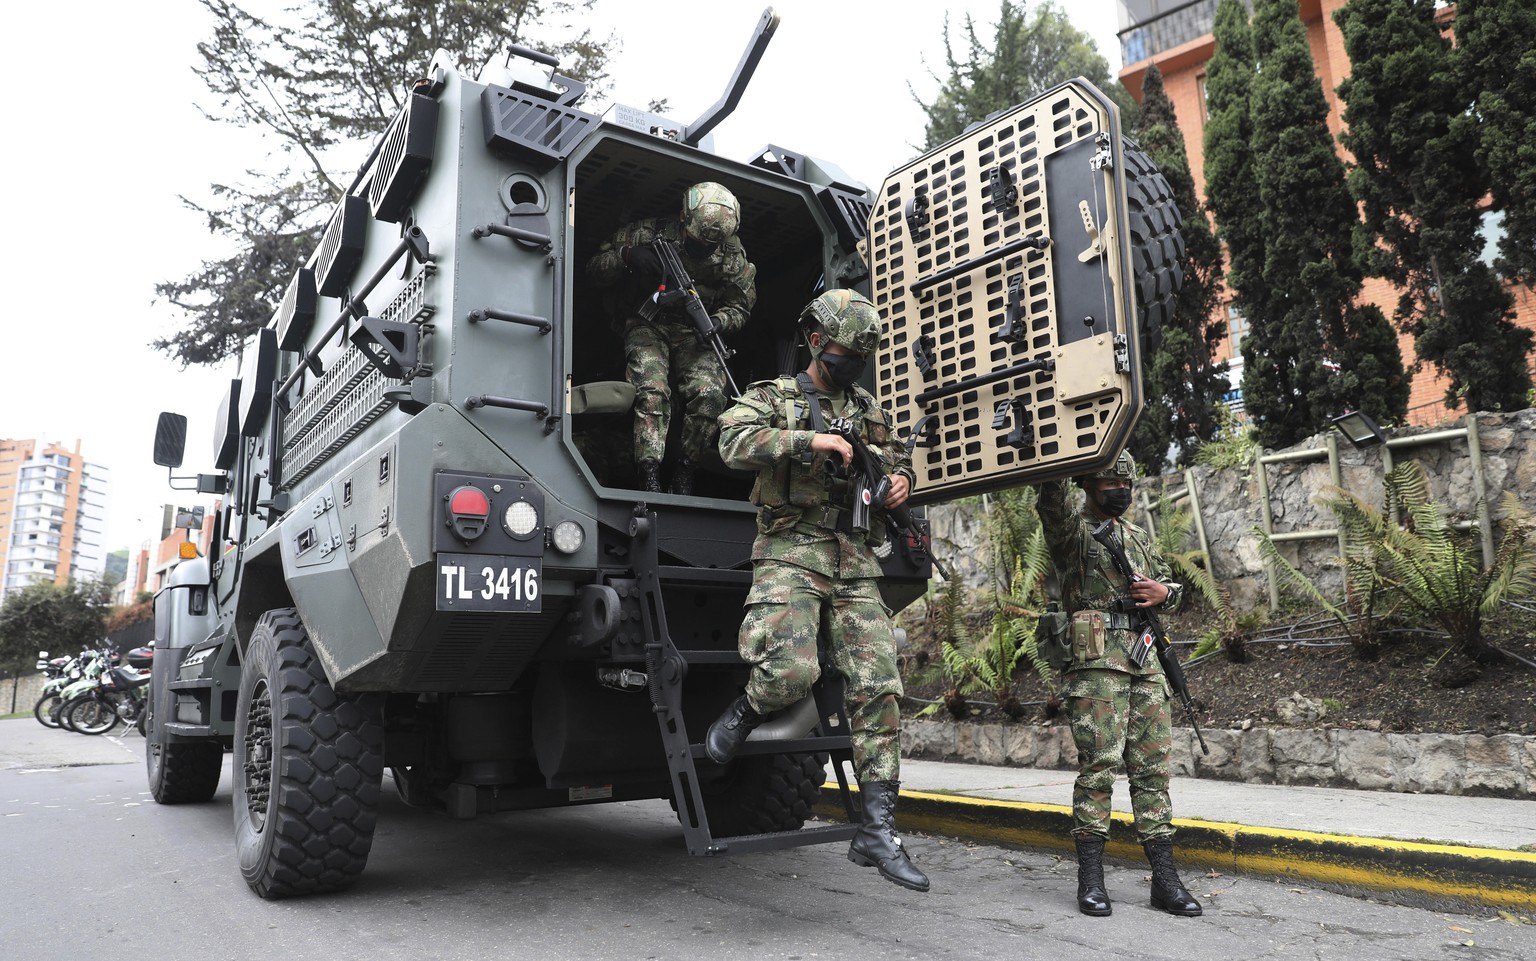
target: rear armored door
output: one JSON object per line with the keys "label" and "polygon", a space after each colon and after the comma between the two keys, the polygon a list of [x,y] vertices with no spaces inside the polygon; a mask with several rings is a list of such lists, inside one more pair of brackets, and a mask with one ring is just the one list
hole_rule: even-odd
{"label": "rear armored door", "polygon": [[1159,322],[1179,284],[1179,219],[1163,179],[1134,145],[1122,143],[1115,105],[1087,81],[1075,80],[993,118],[889,175],[876,196],[868,231],[871,296],[886,321],[887,336],[876,363],[877,396],[894,415],[902,436],[915,431],[916,503],[927,503],[1097,469],[1110,463],[1126,444],[1142,406],[1141,324]]}

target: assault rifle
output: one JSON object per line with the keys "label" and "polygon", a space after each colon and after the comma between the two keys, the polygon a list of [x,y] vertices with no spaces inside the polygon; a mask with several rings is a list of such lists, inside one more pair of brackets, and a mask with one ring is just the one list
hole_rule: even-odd
{"label": "assault rifle", "polygon": [[[1127,605],[1127,612],[1140,620],[1136,645],[1143,661],[1146,645],[1153,645],[1171,688],[1185,710],[1203,753],[1208,755],[1209,751],[1199,727],[1195,706],[1188,690],[1187,680],[1159,616],[1149,607],[1138,607]],[[1107,550],[1117,570],[1131,583],[1143,579],[1132,569],[1119,538],[1114,534],[1114,520],[1103,521],[1092,532],[1092,537]]]}
{"label": "assault rifle", "polygon": [[719,327],[710,316],[694,287],[693,281],[684,266],[676,245],[664,238],[657,238],[652,244],[664,270],[657,290],[639,309],[640,316],[649,320],[660,310],[680,301],[701,345],[712,348],[727,382],[729,398],[734,399],[741,393],[726,362],[734,353],[723,341]]}
{"label": "assault rifle", "polygon": [[852,524],[853,530],[868,530],[873,509],[882,509],[893,536],[903,539],[909,548],[930,559],[935,569],[947,580],[953,579],[951,573],[931,549],[931,537],[924,524],[913,516],[907,503],[893,508],[884,505],[891,486],[891,480],[880,457],[869,448],[850,419],[839,417],[828,422],[828,432],[839,435],[849,442],[853,450],[852,466],[856,476]]}

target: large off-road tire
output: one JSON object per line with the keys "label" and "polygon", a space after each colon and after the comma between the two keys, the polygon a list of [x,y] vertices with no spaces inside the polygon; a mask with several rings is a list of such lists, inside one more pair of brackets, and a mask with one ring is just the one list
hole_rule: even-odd
{"label": "large off-road tire", "polygon": [[175,695],[165,687],[170,676],[168,671],[155,675],[139,718],[145,740],[146,773],[151,794],[157,803],[166,805],[208,802],[217,790],[223,764],[223,746],[216,741],[174,738],[156,720],[162,714],[169,717]]}
{"label": "large off-road tire", "polygon": [[382,696],[374,694],[340,695],[331,687],[295,609],[270,610],[257,621],[242,667],[232,765],[234,823],[241,873],[254,892],[266,899],[335,891],[349,886],[365,867],[373,836],[383,768]]}
{"label": "large off-road tire", "polygon": [[117,712],[115,701],[107,697],[96,697],[87,693],[74,699],[63,707],[60,713],[61,725],[75,732],[86,735],[101,735],[114,729],[123,721]]}
{"label": "large off-road tire", "polygon": [[785,755],[751,755],[734,760],[723,777],[700,784],[711,834],[716,837],[735,836],[797,830],[811,817],[825,779],[826,755],[789,754]]}
{"label": "large off-road tire", "polygon": [[1167,180],[1143,150],[1133,141],[1124,139],[1123,159],[1135,289],[1134,297],[1142,327],[1142,348],[1145,355],[1156,349],[1164,323],[1170,319],[1175,298],[1183,282],[1184,245],[1181,230],[1183,220]]}
{"label": "large off-road tire", "polygon": [[61,725],[57,712],[62,706],[62,698],[56,693],[42,695],[34,706],[33,714],[39,723],[48,728],[57,728]]}

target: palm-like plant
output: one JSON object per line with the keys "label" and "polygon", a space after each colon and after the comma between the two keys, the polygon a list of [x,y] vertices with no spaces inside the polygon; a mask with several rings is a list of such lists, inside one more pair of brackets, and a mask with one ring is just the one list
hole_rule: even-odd
{"label": "palm-like plant", "polygon": [[1536,523],[1514,495],[1506,491],[1501,506],[1504,516],[1503,531],[1491,565],[1483,571],[1476,555],[1446,517],[1443,507],[1430,497],[1425,471],[1416,461],[1396,466],[1385,478],[1385,508],[1380,510],[1348,491],[1330,486],[1322,503],[1334,513],[1345,544],[1346,606],[1353,618],[1331,604],[1281,557],[1268,539],[1261,539],[1261,550],[1292,581],[1322,603],[1360,645],[1368,643],[1379,649],[1377,627],[1384,612],[1400,609],[1438,626],[1450,636],[1452,644],[1480,661],[1492,654],[1482,635],[1482,620],[1507,599],[1529,597],[1536,589]]}

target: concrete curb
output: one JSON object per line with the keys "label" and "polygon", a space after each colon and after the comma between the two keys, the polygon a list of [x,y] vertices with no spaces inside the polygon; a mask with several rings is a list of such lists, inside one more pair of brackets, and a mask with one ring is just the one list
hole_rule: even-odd
{"label": "concrete curb", "polygon": [[[1364,838],[1175,818],[1179,863],[1224,872],[1300,881],[1348,894],[1418,907],[1522,911],[1536,910],[1536,854],[1491,849]],[[1072,854],[1070,807],[903,791],[898,822],[905,830],[965,838],[1001,845]],[[1139,845],[1112,837],[1105,851],[1111,857],[1134,863],[1145,863]],[[1112,815],[1116,838],[1134,837],[1132,817],[1118,811]],[[817,816],[842,821],[842,806],[832,799],[816,806]],[[836,784],[829,784],[823,798],[836,799]]]}

